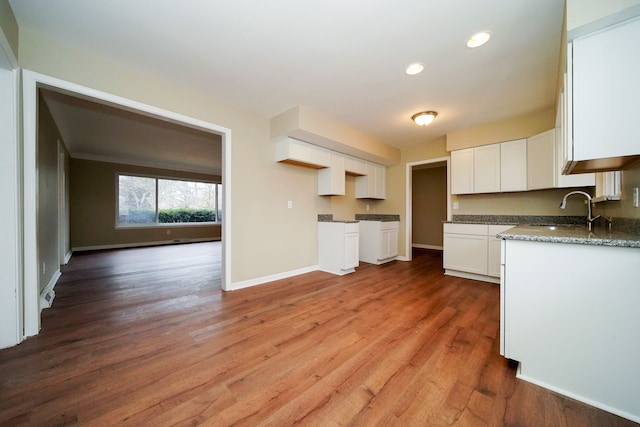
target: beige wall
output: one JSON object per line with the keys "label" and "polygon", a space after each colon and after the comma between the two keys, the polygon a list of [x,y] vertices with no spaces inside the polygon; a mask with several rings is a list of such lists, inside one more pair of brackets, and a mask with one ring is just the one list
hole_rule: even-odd
{"label": "beige wall", "polygon": [[640,161],[622,172],[621,187],[621,201],[610,201],[598,203],[594,209],[594,213],[610,217],[627,218],[633,218],[640,219],[640,208],[633,207],[632,189],[636,187],[640,188]]}
{"label": "beige wall", "polygon": [[116,228],[116,201],[117,173],[128,173],[219,182],[220,176],[171,171],[160,169],[78,159],[71,159],[70,178],[70,213],[71,245],[74,250],[119,245],[133,245],[143,243],[165,243],[177,239],[220,239],[220,225],[163,226],[148,228]]}
{"label": "beige wall", "polygon": [[38,197],[37,201],[38,207],[38,233],[37,248],[40,265],[39,272],[39,290],[42,291],[47,285],[59,268],[60,264],[59,260],[58,209],[58,200],[59,196],[58,181],[58,141],[64,142],[44,101],[41,96],[38,103],[38,154],[37,159],[38,181]]}
{"label": "beige wall", "polygon": [[18,58],[19,44],[19,29],[14,15],[8,0],[0,0],[0,30],[4,36],[15,58]]}
{"label": "beige wall", "polygon": [[400,214],[400,223],[398,244],[400,257],[409,256],[406,252],[407,241],[406,234],[406,210],[407,196],[406,192],[407,168],[408,163],[418,162],[426,160],[445,158],[450,155],[446,150],[446,139],[443,137],[428,141],[413,147],[401,150],[401,161],[396,165],[387,167],[387,199],[380,202],[377,208],[377,213],[394,214]]}
{"label": "beige wall", "polygon": [[442,247],[443,243],[443,228],[442,224],[447,218],[447,166],[445,166],[414,170],[412,174],[412,244],[419,245]]}
{"label": "beige wall", "polygon": [[485,145],[529,137],[548,130],[554,128],[556,118],[555,107],[543,111],[531,114],[516,117],[501,121],[483,125],[472,128],[449,132],[446,137],[447,143],[447,150],[451,151],[471,147]]}
{"label": "beige wall", "polygon": [[[19,61],[23,68],[219,125],[232,130],[231,153],[232,159],[230,193],[232,206],[231,219],[231,248],[230,271],[232,284],[243,281],[317,265],[317,214],[333,212],[336,216],[353,218],[354,213],[365,211],[366,203],[356,201],[351,196],[339,197],[321,197],[316,195],[316,171],[275,162],[275,144],[270,137],[270,118],[259,116],[246,110],[227,105],[198,91],[133,70],[82,51],[51,41],[21,28]],[[371,212],[386,213],[386,205],[381,202],[371,202]],[[348,191],[353,192],[353,180],[347,180]],[[288,200],[293,201],[293,209],[286,208]],[[389,191],[395,191],[392,183]],[[394,208],[394,213],[402,212]]]}

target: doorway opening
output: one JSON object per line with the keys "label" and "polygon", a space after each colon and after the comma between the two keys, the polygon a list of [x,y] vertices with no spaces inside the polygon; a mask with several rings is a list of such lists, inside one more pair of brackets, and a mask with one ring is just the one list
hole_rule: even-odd
{"label": "doorway opening", "polygon": [[105,106],[114,107],[128,113],[133,113],[147,118],[213,135],[221,142],[221,167],[223,219],[221,223],[221,288],[225,291],[230,283],[230,271],[228,267],[230,259],[230,220],[231,216],[230,189],[231,139],[231,130],[226,128],[204,121],[165,110],[149,105],[44,75],[25,70],[23,76],[24,170],[24,222],[24,337],[35,335],[40,331],[40,306],[39,299],[41,288],[40,278],[39,233],[39,226],[37,212],[39,188],[38,183],[37,152],[38,118],[38,99],[40,90],[46,90],[75,97],[79,99],[92,101]]}
{"label": "doorway opening", "polygon": [[[411,260],[414,247],[426,249],[442,249],[442,222],[451,218],[450,174],[449,157],[433,159],[407,163],[406,168],[406,248],[407,260]],[[414,189],[421,191],[415,194]],[[420,241],[413,240],[416,238],[420,239]]]}

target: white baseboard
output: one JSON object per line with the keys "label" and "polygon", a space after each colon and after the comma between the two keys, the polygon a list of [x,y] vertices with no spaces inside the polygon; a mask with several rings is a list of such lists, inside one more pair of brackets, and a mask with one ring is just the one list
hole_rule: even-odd
{"label": "white baseboard", "polygon": [[319,265],[311,266],[289,271],[275,274],[233,283],[231,285],[227,291],[237,290],[270,282],[287,278],[319,270]]}
{"label": "white baseboard", "polygon": [[137,247],[158,246],[185,243],[193,243],[213,241],[221,241],[219,237],[214,238],[191,238],[168,240],[147,242],[104,245],[77,247],[72,248],[72,252],[114,249],[133,248]]}
{"label": "white baseboard", "polygon": [[495,277],[482,275],[473,273],[463,272],[455,270],[445,269],[445,275],[448,275],[458,277],[475,280],[498,284],[500,283],[500,279]]}
{"label": "white baseboard", "polygon": [[412,246],[413,248],[428,249],[434,250],[438,250],[442,251],[443,250],[443,246],[428,245],[413,243]]}
{"label": "white baseboard", "polygon": [[591,399],[585,397],[568,391],[558,387],[550,385],[544,382],[528,376],[521,373],[521,365],[520,363],[515,377],[555,392],[581,402],[608,412],[621,417],[628,419],[637,423],[640,423],[640,415],[636,414],[632,414]]}
{"label": "white baseboard", "polygon": [[65,255],[64,260],[64,265],[68,264],[68,263],[72,256],[73,252],[74,251],[70,251]]}
{"label": "white baseboard", "polygon": [[54,289],[56,284],[58,280],[61,276],[61,272],[59,268],[54,273],[51,279],[45,288],[41,291],[39,299],[39,307],[40,313],[43,309],[51,307],[52,304],[55,297],[55,293]]}

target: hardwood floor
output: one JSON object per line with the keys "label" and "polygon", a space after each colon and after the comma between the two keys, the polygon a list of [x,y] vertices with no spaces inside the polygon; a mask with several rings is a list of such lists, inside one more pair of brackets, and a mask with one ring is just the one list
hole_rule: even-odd
{"label": "hardwood floor", "polygon": [[624,426],[636,424],[514,378],[515,367],[498,355],[499,288],[495,285],[442,275],[440,252],[420,251],[411,263],[397,261],[380,267],[362,263],[356,273],[341,277],[319,271],[227,294],[220,291],[220,251],[219,242],[75,254],[57,286],[54,307],[43,312],[42,333],[13,348],[0,350],[0,425],[52,426],[57,425],[107,426],[232,425],[396,426],[485,425],[540,426]]}

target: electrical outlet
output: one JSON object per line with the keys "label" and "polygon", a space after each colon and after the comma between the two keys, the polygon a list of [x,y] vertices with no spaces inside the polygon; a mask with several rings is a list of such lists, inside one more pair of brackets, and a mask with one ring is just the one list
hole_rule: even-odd
{"label": "electrical outlet", "polygon": [[167,229],[166,232],[167,235],[171,235],[171,230],[169,229]]}
{"label": "electrical outlet", "polygon": [[638,187],[634,187],[632,191],[633,193],[633,207],[638,208],[639,206],[639,189]]}
{"label": "electrical outlet", "polygon": [[370,209],[370,205],[368,204],[366,204],[366,211],[369,211]]}
{"label": "electrical outlet", "polygon": [[46,264],[44,261],[42,264],[42,274],[44,275],[46,272]]}
{"label": "electrical outlet", "polygon": [[459,208],[459,204],[458,202],[454,202],[453,204],[453,208],[454,210],[458,210]]}
{"label": "electrical outlet", "polygon": [[292,209],[293,205],[292,199],[291,201],[290,199],[287,203],[287,205],[288,209]]}

